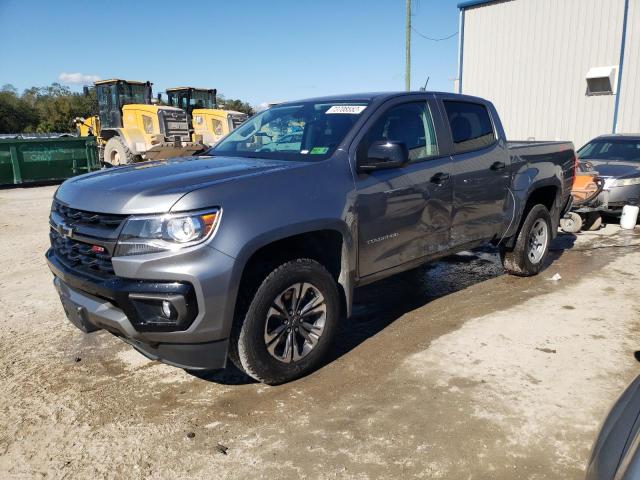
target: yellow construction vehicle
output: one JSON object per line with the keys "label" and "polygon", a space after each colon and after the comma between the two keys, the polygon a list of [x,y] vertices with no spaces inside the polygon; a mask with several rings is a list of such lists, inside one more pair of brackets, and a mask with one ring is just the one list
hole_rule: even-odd
{"label": "yellow construction vehicle", "polygon": [[191,87],[175,87],[166,90],[169,105],[185,110],[188,116],[192,133],[192,141],[201,142],[209,146],[213,145],[223,137],[235,129],[247,119],[247,115],[241,112],[219,109],[217,104],[216,89],[203,89]]}
{"label": "yellow construction vehicle", "polygon": [[170,106],[153,105],[151,101],[152,96],[151,83],[116,79],[94,82],[98,104],[98,116],[87,119],[78,118],[74,121],[80,135],[92,135],[96,137],[99,148],[100,156],[104,163],[111,165],[121,165],[143,160],[151,160],[190,155],[205,149],[205,144],[192,141],[186,112],[182,109]]}
{"label": "yellow construction vehicle", "polygon": [[77,133],[79,137],[93,136],[98,137],[100,130],[100,124],[99,117],[96,115],[87,118],[76,117],[73,122],[76,127]]}

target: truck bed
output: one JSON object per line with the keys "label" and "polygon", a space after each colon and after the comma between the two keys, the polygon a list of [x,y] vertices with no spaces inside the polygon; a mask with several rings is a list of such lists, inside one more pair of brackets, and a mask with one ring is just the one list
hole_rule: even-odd
{"label": "truck bed", "polygon": [[[562,171],[562,191],[561,195],[563,202],[569,197],[574,178],[576,158],[573,143],[569,141],[508,141],[507,146],[511,156],[512,163],[517,164],[535,164],[536,169],[544,176],[554,175],[552,172],[559,167]],[[516,177],[513,184],[525,186],[521,183],[522,179]],[[515,171],[524,171],[520,168]]]}
{"label": "truck bed", "polygon": [[542,147],[546,147],[551,150],[556,151],[567,149],[573,149],[573,145],[572,142],[566,141],[508,141],[507,145],[510,150],[519,150],[528,148],[533,147],[537,149]]}

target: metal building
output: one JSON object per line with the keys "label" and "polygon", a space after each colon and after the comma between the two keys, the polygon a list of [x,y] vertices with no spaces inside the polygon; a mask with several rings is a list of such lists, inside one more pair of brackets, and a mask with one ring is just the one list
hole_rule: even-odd
{"label": "metal building", "polygon": [[501,115],[508,137],[512,139],[572,140],[578,148],[597,135],[611,133],[640,133],[640,0],[473,0],[460,3],[459,69],[456,90],[462,93],[481,96],[493,101]]}

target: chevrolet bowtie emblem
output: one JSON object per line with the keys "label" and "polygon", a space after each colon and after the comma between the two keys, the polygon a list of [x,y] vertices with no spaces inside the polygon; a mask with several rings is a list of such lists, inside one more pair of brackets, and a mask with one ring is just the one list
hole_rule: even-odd
{"label": "chevrolet bowtie emblem", "polygon": [[57,229],[59,234],[63,235],[63,236],[71,238],[73,234],[73,228],[65,224],[60,224]]}

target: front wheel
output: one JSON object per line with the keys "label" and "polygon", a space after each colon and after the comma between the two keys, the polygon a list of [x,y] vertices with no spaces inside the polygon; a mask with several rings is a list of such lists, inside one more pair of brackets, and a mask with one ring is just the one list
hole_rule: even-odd
{"label": "front wheel", "polygon": [[114,136],[108,140],[105,146],[103,156],[104,154],[104,162],[112,166],[117,166],[130,164],[135,161],[136,157],[120,137]]}
{"label": "front wheel", "polygon": [[[340,314],[340,299],[336,282],[329,272],[318,262],[308,259],[297,259],[282,264],[266,276],[250,301],[250,291],[241,292],[240,307],[232,333],[229,357],[235,365],[256,380],[273,385],[287,382],[300,377],[318,368],[331,345]],[[243,303],[249,307],[242,308]]]}
{"label": "front wheel", "polygon": [[513,249],[501,248],[500,254],[503,265],[506,271],[512,275],[523,276],[531,276],[537,274],[542,268],[548,254],[551,237],[551,218],[549,212],[545,206],[538,204],[533,207],[529,212],[518,233],[515,245]]}

